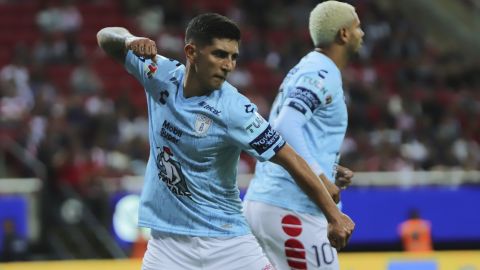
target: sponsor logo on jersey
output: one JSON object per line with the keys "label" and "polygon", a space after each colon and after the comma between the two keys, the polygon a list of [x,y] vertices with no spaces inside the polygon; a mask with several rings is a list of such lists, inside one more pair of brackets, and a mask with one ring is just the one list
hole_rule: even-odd
{"label": "sponsor logo on jersey", "polygon": [[253,119],[253,121],[249,122],[245,127],[245,129],[251,133],[255,133],[255,130],[261,127],[262,125],[265,121],[262,116],[255,112],[255,116]]}
{"label": "sponsor logo on jersey", "polygon": [[176,144],[178,143],[180,138],[183,134],[183,131],[168,121],[166,120],[164,120],[160,134],[163,138]]}
{"label": "sponsor logo on jersey", "polygon": [[145,71],[144,71],[148,79],[152,79],[153,76],[156,72],[158,68],[156,64],[152,62],[151,64],[147,65],[145,65]]}
{"label": "sponsor logo on jersey", "polygon": [[323,87],[323,82],[314,78],[307,76],[303,76],[303,82],[308,85],[312,86],[318,89],[322,89]]}
{"label": "sponsor logo on jersey", "polygon": [[324,69],[320,70],[318,73],[318,76],[322,78],[323,79],[325,79],[325,75],[329,73],[328,72],[327,70],[322,70]]}
{"label": "sponsor logo on jersey", "polygon": [[302,87],[297,87],[289,93],[289,97],[292,98],[297,99],[305,103],[312,112],[321,105],[321,101],[320,100],[314,92],[306,88]]}
{"label": "sponsor logo on jersey", "polygon": [[274,145],[281,139],[280,134],[269,125],[268,126],[259,136],[258,136],[252,141],[248,144],[260,155],[262,154],[269,149]]}
{"label": "sponsor logo on jersey", "polygon": [[213,121],[211,119],[206,116],[201,114],[197,114],[196,117],[194,128],[195,129],[195,133],[199,136],[205,136]]}
{"label": "sponsor logo on jersey", "polygon": [[182,172],[181,165],[179,162],[174,159],[174,155],[170,148],[164,146],[159,154],[157,155],[156,162],[157,167],[159,170],[158,176],[167,186],[170,191],[176,195],[182,196],[186,196],[190,197],[192,194],[189,190],[186,180]]}
{"label": "sponsor logo on jersey", "polygon": [[252,113],[254,112],[254,108],[253,104],[248,104],[243,106],[245,106],[245,112],[248,113]]}
{"label": "sponsor logo on jersey", "polygon": [[287,215],[282,218],[282,228],[285,233],[289,236],[292,237],[296,237],[300,235],[303,229],[302,230],[302,225],[301,221],[297,216],[291,215]]}
{"label": "sponsor logo on jersey", "polygon": [[165,105],[167,101],[167,99],[169,96],[169,92],[166,90],[164,90],[160,92],[160,96],[159,101],[162,105]]}
{"label": "sponsor logo on jersey", "polygon": [[208,104],[204,101],[201,101],[199,104],[201,107],[209,111],[218,116],[220,115],[221,111],[220,111],[212,106]]}
{"label": "sponsor logo on jersey", "polygon": [[173,77],[168,80],[174,84],[174,85],[178,87],[179,86],[179,82],[177,78],[175,77]]}
{"label": "sponsor logo on jersey", "polygon": [[290,238],[285,241],[284,245],[287,262],[290,267],[296,269],[307,269],[307,264],[305,248],[303,244],[300,239],[296,238],[298,236],[302,233],[303,229],[301,219],[294,215],[287,215],[282,218],[282,229]]}
{"label": "sponsor logo on jersey", "polygon": [[303,106],[305,105],[300,104],[300,103],[293,100],[289,102],[287,106],[291,107],[295,109],[305,115],[307,113],[307,109]]}

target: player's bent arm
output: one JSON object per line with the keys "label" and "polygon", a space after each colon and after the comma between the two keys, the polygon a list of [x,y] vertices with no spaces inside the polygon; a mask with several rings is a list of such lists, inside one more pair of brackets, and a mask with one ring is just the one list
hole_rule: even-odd
{"label": "player's bent arm", "polygon": [[355,226],[352,220],[346,215],[340,212],[333,201],[323,183],[317,177],[305,161],[287,144],[281,148],[271,160],[285,168],[295,180],[305,193],[310,197],[312,201],[316,203],[323,212],[328,221],[328,238],[332,246],[338,249],[345,247],[352,232]]}
{"label": "player's bent arm", "polygon": [[308,121],[304,114],[290,106],[283,106],[277,118],[274,123],[274,127],[291,146],[309,165],[315,174],[318,175],[324,184],[336,204],[340,201],[340,188],[331,182],[326,176],[320,165],[315,160],[311,151],[311,147],[308,147],[302,131],[302,128]]}
{"label": "player's bent arm", "polygon": [[127,51],[125,43],[126,39],[133,36],[127,29],[120,27],[107,27],[100,30],[97,34],[97,42],[100,48],[102,48],[107,54],[121,63],[124,63]]}
{"label": "player's bent arm", "polygon": [[134,54],[150,59],[153,59],[154,61],[157,53],[155,42],[147,38],[143,37],[137,37],[131,34],[127,29],[120,27],[107,27],[100,30],[97,34],[97,42],[100,48],[101,48],[110,56],[118,61],[123,64],[125,61],[127,50],[132,50]]}
{"label": "player's bent arm", "polygon": [[287,170],[299,186],[322,211],[329,222],[334,222],[340,219],[341,213],[336,206],[324,184],[312,170],[305,160],[300,156],[287,144],[281,148],[271,160],[273,162],[281,166]]}

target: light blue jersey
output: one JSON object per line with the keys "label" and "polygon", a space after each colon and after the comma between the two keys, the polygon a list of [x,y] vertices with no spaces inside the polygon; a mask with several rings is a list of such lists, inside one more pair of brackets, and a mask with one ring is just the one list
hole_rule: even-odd
{"label": "light blue jersey", "polygon": [[136,56],[129,50],[125,62],[125,67],[145,87],[148,107],[150,151],[139,213],[139,225],[163,232],[193,236],[226,237],[243,235],[251,232],[242,214],[238,188],[236,182],[236,171],[241,149],[262,161],[270,159],[285,143],[279,134],[256,111],[256,106],[227,82],[207,96],[200,96],[185,98],[183,92],[183,79],[185,72],[185,67],[177,61],[157,55],[157,63]]}
{"label": "light blue jersey", "polygon": [[[284,80],[272,108],[269,121],[274,127],[280,111],[284,106],[288,106],[302,113],[306,120],[301,131],[312,156],[325,174],[333,182],[335,178],[335,168],[339,160],[339,151],[344,138],[348,122],[347,108],[345,102],[340,71],[331,59],[321,53],[314,51],[306,55],[288,74]],[[257,163],[254,177],[247,191],[246,199],[264,202],[280,207],[304,213],[316,215],[322,215],[321,211],[297,185],[288,172],[281,167],[270,162]]]}

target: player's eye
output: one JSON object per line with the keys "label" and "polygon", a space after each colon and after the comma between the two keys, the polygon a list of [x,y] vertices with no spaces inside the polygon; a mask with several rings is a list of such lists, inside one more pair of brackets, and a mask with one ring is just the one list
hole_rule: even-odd
{"label": "player's eye", "polygon": [[220,50],[216,50],[211,53],[216,57],[221,58],[223,59],[228,57],[228,53],[226,51]]}

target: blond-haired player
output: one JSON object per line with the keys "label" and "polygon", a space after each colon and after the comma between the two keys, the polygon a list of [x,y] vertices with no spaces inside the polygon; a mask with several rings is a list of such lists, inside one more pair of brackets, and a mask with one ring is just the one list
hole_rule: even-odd
{"label": "blond-haired player", "polygon": [[[282,135],[287,142],[305,159],[316,174],[320,176],[333,198],[338,202],[340,189],[349,185],[354,172],[338,165],[340,147],[343,141],[348,122],[347,107],[345,103],[340,70],[345,67],[350,57],[360,49],[364,33],[360,27],[360,22],[353,6],[338,1],[328,1],[317,5],[311,12],[309,23],[310,34],[315,46],[314,50],[306,55],[286,76],[280,88],[270,114],[270,122]],[[336,239],[328,238],[328,225],[327,218],[318,206],[314,204],[283,168],[271,162],[257,163],[255,175],[247,192],[245,206],[245,214],[252,229],[270,260],[277,270],[292,269],[339,269],[337,251],[331,246],[337,246]]]}

